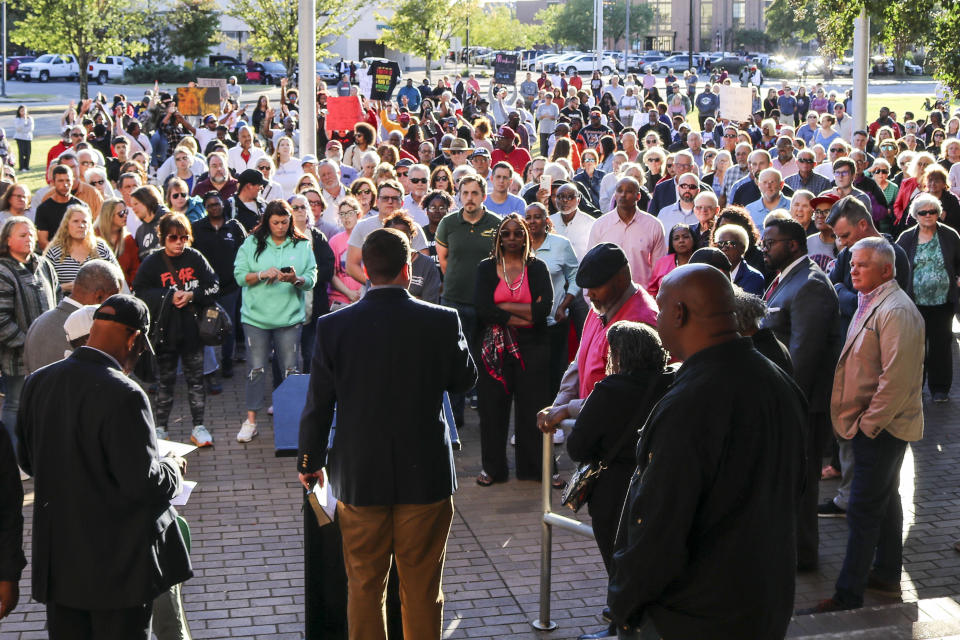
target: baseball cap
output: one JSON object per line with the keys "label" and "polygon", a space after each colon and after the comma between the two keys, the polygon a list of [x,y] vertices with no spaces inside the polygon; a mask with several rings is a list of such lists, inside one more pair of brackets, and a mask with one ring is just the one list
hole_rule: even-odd
{"label": "baseball cap", "polygon": [[338,148],[342,148],[342,144],[338,141],[336,140],[332,140],[327,143],[327,144],[325,148],[327,150],[337,147]]}
{"label": "baseball cap", "polygon": [[301,168],[305,164],[311,163],[316,164],[318,161],[316,156],[311,154],[306,154],[301,159]]}
{"label": "baseball cap", "polygon": [[115,294],[104,301],[94,313],[94,319],[105,320],[122,324],[132,329],[140,331],[146,343],[146,349],[153,353],[153,348],[148,338],[150,326],[150,314],[147,305],[140,299],[128,294]]}
{"label": "baseball cap", "polygon": [[395,165],[396,168],[405,167],[409,167],[416,163],[408,158],[401,158]]}
{"label": "baseball cap", "polygon": [[68,342],[81,338],[89,334],[98,306],[96,305],[84,305],[72,312],[68,317],[64,324],[64,328]]}
{"label": "baseball cap", "polygon": [[827,205],[831,206],[840,200],[840,196],[832,193],[826,193],[813,198],[810,202],[810,206],[816,209],[820,205]]}
{"label": "baseball cap", "polygon": [[263,176],[261,172],[255,169],[245,169],[238,177],[238,183],[240,187],[250,184],[265,186],[269,184]]}
{"label": "baseball cap", "polygon": [[499,135],[502,137],[506,137],[510,139],[515,139],[516,133],[511,127],[504,125],[499,130]]}
{"label": "baseball cap", "polygon": [[482,156],[489,157],[491,156],[489,150],[484,147],[477,147],[468,155],[468,159],[473,159],[473,158]]}

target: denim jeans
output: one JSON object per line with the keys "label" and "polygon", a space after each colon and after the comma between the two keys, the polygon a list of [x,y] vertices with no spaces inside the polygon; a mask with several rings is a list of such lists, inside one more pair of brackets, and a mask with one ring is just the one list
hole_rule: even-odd
{"label": "denim jeans", "polygon": [[24,384],[25,376],[4,374],[3,378],[5,387],[5,395],[2,410],[2,420],[5,428],[10,436],[14,451],[17,452],[16,422],[20,403],[20,398]]}
{"label": "denim jeans", "polygon": [[165,136],[163,135],[157,129],[151,136],[150,140],[152,147],[152,155],[151,162],[155,168],[159,168],[168,157],[169,144]]}
{"label": "denim jeans", "polygon": [[243,328],[246,336],[247,360],[249,371],[246,387],[246,411],[257,411],[263,407],[266,381],[265,370],[268,365],[271,349],[274,354],[274,358],[279,361],[279,366],[284,378],[288,375],[299,372],[298,365],[298,348],[301,325],[297,325],[272,329],[263,329],[244,323]]}
{"label": "denim jeans", "polygon": [[224,368],[231,369],[233,365],[233,357],[235,346],[236,334],[239,328],[238,300],[242,289],[238,289],[233,292],[219,297],[217,301],[227,312],[232,322],[232,329],[225,337],[221,349],[221,363]]}
{"label": "denim jeans", "polygon": [[861,432],[857,433],[852,441],[854,457],[854,473],[847,512],[848,540],[845,559],[836,584],[835,600],[850,608],[862,607],[864,593],[872,563],[877,577],[889,582],[899,582],[902,569],[902,533],[903,517],[899,486],[900,471],[907,443],[883,430],[876,438],[870,439]]}

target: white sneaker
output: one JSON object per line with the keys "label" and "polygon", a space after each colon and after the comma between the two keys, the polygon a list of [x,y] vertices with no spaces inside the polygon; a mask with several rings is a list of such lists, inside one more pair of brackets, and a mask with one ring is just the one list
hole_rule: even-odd
{"label": "white sneaker", "polygon": [[258,433],[257,427],[255,423],[251,423],[249,420],[245,420],[242,424],[241,428],[237,435],[237,441],[241,443],[249,443]]}
{"label": "white sneaker", "polygon": [[20,478],[22,482],[28,480],[32,477],[21,468],[20,469],[18,464],[19,474],[20,472]]}
{"label": "white sneaker", "polygon": [[564,443],[565,439],[565,435],[562,429],[558,428],[553,434],[553,444],[560,444]]}
{"label": "white sneaker", "polygon": [[212,436],[204,425],[199,425],[194,427],[191,434],[191,442],[198,447],[205,447],[214,445]]}
{"label": "white sneaker", "polygon": [[156,427],[155,429],[156,435],[157,440],[168,440],[169,438],[167,430],[165,427]]}
{"label": "white sneaker", "polygon": [[516,446],[516,439],[515,434],[512,434],[510,440],[510,445],[512,446]]}
{"label": "white sneaker", "polygon": [[274,414],[273,405],[271,405],[267,410],[268,415],[272,415],[271,416]]}

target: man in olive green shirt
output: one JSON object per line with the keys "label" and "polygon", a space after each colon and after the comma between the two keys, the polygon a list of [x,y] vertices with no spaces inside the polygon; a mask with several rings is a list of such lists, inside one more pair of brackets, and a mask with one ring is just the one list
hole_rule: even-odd
{"label": "man in olive green shirt", "polygon": [[[491,254],[494,235],[501,222],[500,217],[486,210],[483,205],[487,191],[486,179],[476,175],[466,175],[459,185],[459,196],[462,206],[461,210],[447,215],[440,221],[435,234],[437,255],[444,278],[442,303],[458,311],[464,334],[468,341],[471,353],[478,362],[478,331],[476,311],[474,305],[474,291],[477,265]],[[463,423],[464,395],[450,395],[455,421],[459,428]]]}

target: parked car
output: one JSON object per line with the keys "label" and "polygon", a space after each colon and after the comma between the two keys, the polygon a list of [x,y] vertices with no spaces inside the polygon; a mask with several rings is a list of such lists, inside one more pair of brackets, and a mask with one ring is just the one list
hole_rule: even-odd
{"label": "parked car", "polygon": [[712,69],[724,69],[730,74],[737,74],[745,65],[750,64],[738,56],[727,56],[715,60],[711,60]]}
{"label": "parked car", "polygon": [[134,61],[130,58],[125,56],[100,56],[88,65],[87,73],[88,79],[92,80],[96,79],[97,83],[102,85],[112,80],[121,80],[127,70],[135,65]]}
{"label": "parked car", "polygon": [[655,74],[662,73],[666,74],[671,67],[678,73],[689,68],[689,58],[687,54],[683,53],[664,58],[663,59],[644,64],[643,70],[645,73],[648,69]]}
{"label": "parked car", "polygon": [[258,62],[248,61],[246,68],[246,78],[248,82],[272,85],[279,85],[281,79],[286,77],[286,68],[282,63],[273,61]]}
{"label": "parked car", "polygon": [[239,83],[246,82],[247,65],[239,61],[235,58],[231,56],[211,55],[209,58],[209,66],[219,69],[227,70],[235,75]]}
{"label": "parked car", "polygon": [[923,67],[915,64],[908,60],[904,60],[904,70],[907,75],[922,75],[924,72]]}
{"label": "parked car", "polygon": [[17,70],[21,63],[33,62],[37,58],[34,56],[12,56],[7,58],[7,77],[12,79],[16,77]]}
{"label": "parked car", "polygon": [[44,83],[52,79],[77,80],[79,76],[79,68],[75,58],[71,55],[57,54],[44,54],[32,62],[20,64],[17,70],[17,78],[25,81],[36,80]]}
{"label": "parked car", "polygon": [[336,84],[339,79],[339,74],[333,67],[325,63],[317,62],[316,65],[316,75],[327,84]]}
{"label": "parked car", "polygon": [[560,70],[566,72],[568,76],[572,76],[582,73],[590,73],[596,68],[600,68],[602,75],[611,75],[618,67],[616,60],[608,56],[601,57],[598,65],[596,54],[590,53],[583,53],[574,55],[554,61],[544,66],[547,71]]}

